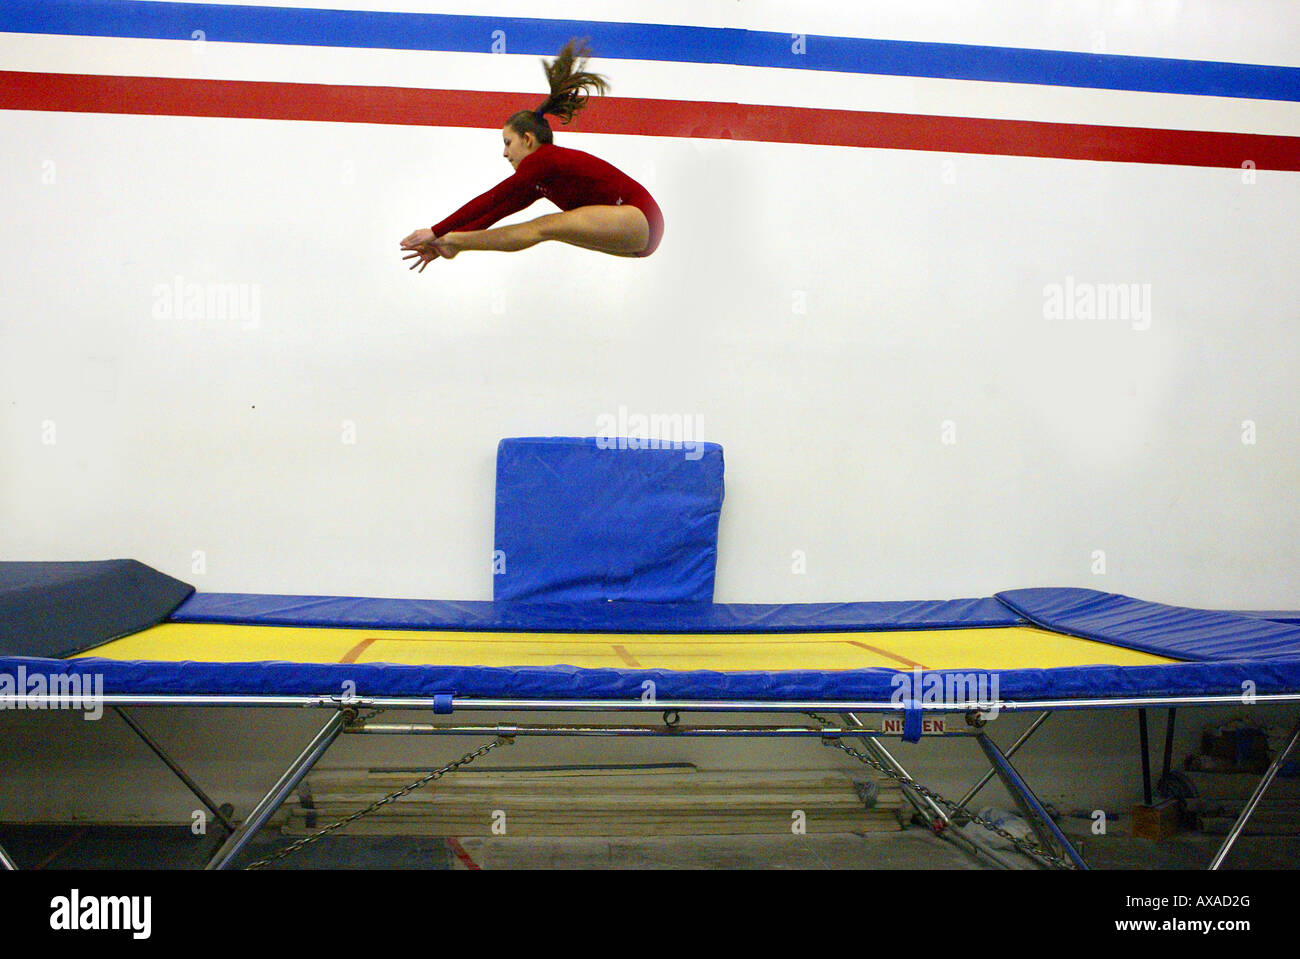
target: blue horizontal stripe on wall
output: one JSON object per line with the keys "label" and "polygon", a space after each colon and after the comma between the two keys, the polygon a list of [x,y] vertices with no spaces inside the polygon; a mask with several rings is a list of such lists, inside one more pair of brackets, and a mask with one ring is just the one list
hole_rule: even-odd
{"label": "blue horizontal stripe on wall", "polygon": [[1300,68],[1028,49],[807,35],[803,40],[805,53],[795,53],[792,34],[692,26],[159,2],[151,0],[5,0],[0,6],[0,32],[190,40],[198,30],[209,41],[492,53],[494,31],[502,31],[506,53],[552,56],[571,36],[590,36],[595,53],[602,57],[972,80],[1261,99],[1300,101]]}

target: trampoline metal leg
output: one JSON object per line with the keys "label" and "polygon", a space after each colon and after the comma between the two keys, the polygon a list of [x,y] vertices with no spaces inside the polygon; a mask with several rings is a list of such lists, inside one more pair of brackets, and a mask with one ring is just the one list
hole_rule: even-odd
{"label": "trampoline metal leg", "polygon": [[[940,821],[946,824],[950,822],[950,818],[945,811],[930,799],[906,786],[901,786],[902,793],[912,806],[927,822]],[[862,745],[881,763],[904,777],[911,778],[908,772],[883,745],[873,739],[866,739]]]}
{"label": "trampoline metal leg", "polygon": [[[930,798],[904,786],[900,786],[900,791],[935,835],[977,859],[982,856],[999,868],[1010,870],[1017,868],[982,842],[956,829],[948,813]],[[910,779],[910,774],[881,743],[874,739],[866,739],[863,744],[883,764]]]}
{"label": "trampoline metal leg", "polygon": [[1040,840],[1040,844],[1049,847],[1054,843],[1079,869],[1087,869],[1086,864],[1065,835],[1051,818],[1028,785],[989,737],[981,732],[975,737],[1001,780]]}
{"label": "trampoline metal leg", "polygon": [[8,854],[4,848],[0,845],[0,870],[11,871],[16,871],[18,868],[16,864]]}
{"label": "trampoline metal leg", "polygon": [[[983,844],[953,828],[951,819],[945,810],[928,797],[900,783],[900,792],[935,835],[977,859],[982,856],[1001,868],[1010,870],[1015,868],[1011,863]],[[865,738],[862,745],[881,764],[910,780],[911,776],[898,760],[875,738]],[[863,724],[854,713],[844,713],[843,718],[846,725],[861,728]],[[942,824],[936,828],[936,822]]]}
{"label": "trampoline metal leg", "polygon": [[1175,707],[1169,707],[1167,714],[1167,718],[1163,753],[1161,782],[1167,782],[1170,776],[1172,764],[1173,743],[1176,711]]}
{"label": "trampoline metal leg", "polygon": [[1236,821],[1228,833],[1208,868],[1210,871],[1218,870],[1277,774],[1300,738],[1300,721],[1297,721],[1286,744],[1265,773]]}
{"label": "trampoline metal leg", "polygon": [[1144,804],[1148,807],[1152,805],[1153,799],[1150,770],[1149,751],[1149,739],[1147,717],[1147,710],[1141,707],[1138,711],[1138,719],[1143,785],[1143,792]]}
{"label": "trampoline metal leg", "polygon": [[148,733],[144,728],[121,707],[113,707],[113,710],[181,781],[224,827],[228,834],[234,832],[236,828],[228,817],[193,779],[162,748]]}
{"label": "trampoline metal leg", "polygon": [[229,836],[206,865],[207,870],[224,869],[253,837],[324,754],[341,733],[345,723],[344,710],[336,710],[330,718],[236,830]]}
{"label": "trampoline metal leg", "polygon": [[[946,824],[950,817],[932,800],[902,785],[901,790],[904,797],[928,823],[937,818]],[[863,738],[863,746],[879,762],[910,780],[910,775],[897,759],[874,737]],[[864,725],[854,713],[845,713],[842,717],[847,725],[860,728]]]}
{"label": "trampoline metal leg", "polygon": [[[1008,759],[1018,751],[1050,716],[1050,712],[1043,711],[1016,741],[1004,754]],[[962,798],[957,804],[959,808],[965,808],[970,801],[986,786],[996,773],[995,769],[991,767],[984,775]]]}

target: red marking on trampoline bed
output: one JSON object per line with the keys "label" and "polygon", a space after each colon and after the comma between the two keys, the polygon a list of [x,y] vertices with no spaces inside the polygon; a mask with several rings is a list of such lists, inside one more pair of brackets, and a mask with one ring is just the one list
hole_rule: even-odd
{"label": "red marking on trampoline bed", "polygon": [[911,660],[886,650],[857,641],[851,640],[846,640],[847,643],[878,654],[903,664],[911,668],[929,669],[925,665]]}
{"label": "red marking on trampoline bed", "polygon": [[[738,103],[594,97],[572,128],[580,132],[741,140],[996,155],[1240,168],[1249,161],[1257,169],[1300,171],[1300,137],[961,117],[918,115]],[[347,122],[498,129],[504,117],[535,101],[537,94],[257,81],[116,76],[0,71],[0,109]]]}
{"label": "red marking on trampoline bed", "polygon": [[627,665],[633,667],[640,667],[641,665],[636,659],[624,646],[613,644],[612,647],[623,661]]}
{"label": "red marking on trampoline bed", "polygon": [[362,640],[351,648],[338,662],[345,664],[357,662],[359,656],[379,639],[372,637]]}
{"label": "red marking on trampoline bed", "polygon": [[476,862],[461,845],[455,837],[447,837],[447,842],[452,851],[466,869],[475,870],[481,870],[481,867]]}

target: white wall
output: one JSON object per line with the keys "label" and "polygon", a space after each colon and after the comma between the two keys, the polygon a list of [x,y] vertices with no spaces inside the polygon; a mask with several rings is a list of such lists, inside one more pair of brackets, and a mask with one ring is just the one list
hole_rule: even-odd
{"label": "white wall", "polygon": [[[627,261],[551,244],[515,255],[472,253],[414,275],[405,271],[396,242],[509,174],[495,130],[9,111],[3,113],[6,210],[0,325],[3,558],[135,557],[211,590],[469,598],[490,597],[494,445],[503,435],[594,434],[599,415],[618,411],[697,415],[729,460],[716,598],[728,601],[948,598],[1025,585],[1085,585],[1195,606],[1296,606],[1300,421],[1296,397],[1300,274],[1293,268],[1300,203],[1297,174],[1261,171],[1252,185],[1234,170],[560,132],[559,142],[603,156],[647,184],[665,209],[667,236],[655,257]],[[977,19],[961,4],[935,4],[905,13],[814,7],[789,30],[1194,57],[1294,64],[1296,13],[1282,4],[1255,4],[1253,19],[1229,3],[1139,4],[991,6]],[[1296,104],[744,69],[602,61],[619,94],[747,99],[937,113],[958,102],[972,115],[1133,116],[1171,111],[1213,129],[1300,134]],[[432,79],[485,89],[533,88],[541,80],[535,57],[208,44],[200,65],[184,42],[1,36],[19,67],[397,83],[429,66]],[[1044,286],[1068,282],[1150,284],[1150,330],[1126,321],[1044,320]],[[160,317],[161,292],[176,282],[240,285],[258,307],[256,319]],[[599,5],[600,18],[693,21],[687,4],[671,18],[654,4]],[[779,5],[751,4],[729,24],[786,30]],[[598,15],[576,3],[556,7],[555,16]],[[807,553],[807,574],[791,573],[793,551]],[[1257,424],[1257,444],[1242,444],[1242,421]],[[1106,574],[1092,572],[1094,550],[1105,550]],[[945,419],[955,426],[956,445],[940,442]],[[725,22],[719,5],[694,22]]]}

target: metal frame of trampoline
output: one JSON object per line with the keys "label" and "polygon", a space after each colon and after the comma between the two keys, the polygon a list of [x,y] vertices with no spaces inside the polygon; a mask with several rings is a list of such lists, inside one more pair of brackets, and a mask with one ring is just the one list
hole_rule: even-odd
{"label": "metal frame of trampoline", "polygon": [[[476,736],[492,737],[491,744],[443,768],[443,772],[463,765],[492,747],[523,737],[625,737],[806,738],[833,745],[900,782],[903,796],[933,833],[972,854],[1003,867],[1009,864],[994,850],[950,826],[953,818],[996,775],[1039,840],[1039,863],[1086,869],[1086,863],[1010,760],[1055,710],[1139,709],[1145,797],[1151,799],[1145,709],[1166,707],[1170,710],[1165,743],[1165,771],[1167,775],[1176,708],[1249,705],[1240,695],[1216,695],[911,704],[908,708],[893,702],[809,701],[723,701],[525,700],[450,697],[424,698],[381,697],[108,694],[97,700],[120,716],[211,813],[227,833],[204,868],[227,869],[342,734]],[[334,711],[243,820],[236,825],[226,807],[218,806],[125,708],[200,707],[316,708]],[[966,729],[922,734],[929,738],[974,738],[990,764],[987,773],[955,804],[917,784],[880,740],[902,736],[864,723],[860,715],[903,714],[909,712],[963,714]],[[660,724],[474,724],[450,721],[379,723],[360,715],[364,710],[428,710],[442,716],[457,712],[661,713]],[[1209,864],[1211,871],[1220,867],[1300,738],[1299,718]],[[683,714],[811,713],[820,725],[681,725]],[[1041,713],[1010,748],[1002,750],[983,729],[1003,712]],[[28,708],[74,708],[85,702],[76,696],[25,696]],[[1300,692],[1257,695],[1251,703],[1300,703]],[[17,869],[14,860],[0,846],[0,869]],[[829,712],[841,716],[841,725],[831,725],[816,715]],[[846,741],[859,741],[867,753],[845,746]]]}

